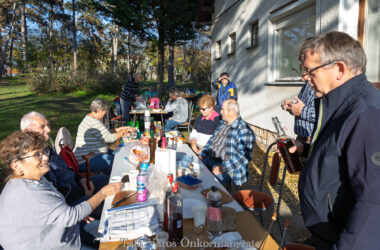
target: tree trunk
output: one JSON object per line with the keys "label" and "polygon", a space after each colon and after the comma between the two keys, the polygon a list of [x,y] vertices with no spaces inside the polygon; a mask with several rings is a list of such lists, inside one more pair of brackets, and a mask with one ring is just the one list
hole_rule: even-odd
{"label": "tree trunk", "polygon": [[130,35],[128,30],[127,35],[127,68],[128,74],[131,80],[133,76],[133,75],[131,71],[131,60],[130,55],[131,51],[130,46]]}
{"label": "tree trunk", "polygon": [[182,77],[182,81],[188,80],[187,79],[186,64],[186,44],[184,44],[183,47],[183,68]]}
{"label": "tree trunk", "polygon": [[49,46],[49,68],[52,69],[53,63],[53,55],[52,57],[53,51],[53,46],[52,42],[53,32],[53,3],[50,3],[49,23],[48,34],[49,40],[48,38]]}
{"label": "tree trunk", "polygon": [[115,23],[114,26],[115,28],[112,34],[112,50],[111,48],[112,54],[112,59],[111,57],[112,64],[112,69],[114,79],[116,76],[117,64],[118,46],[118,27]]}
{"label": "tree trunk", "polygon": [[10,75],[12,78],[13,64],[13,50],[14,40],[12,36],[11,41],[9,55],[8,65],[9,65],[10,71]]}
{"label": "tree trunk", "polygon": [[175,51],[174,40],[171,40],[169,47],[169,51],[168,66],[168,88],[171,89],[174,87],[174,63]]}
{"label": "tree trunk", "polygon": [[165,51],[165,47],[164,40],[165,42],[164,35],[164,31],[160,24],[158,24],[158,34],[159,38],[158,47],[158,64],[157,75],[158,73],[157,80],[157,90],[160,95],[162,95],[164,90],[163,82],[164,76],[164,63]]}
{"label": "tree trunk", "polygon": [[2,52],[0,60],[0,79],[1,79],[4,73],[4,67],[6,62],[6,58],[8,47],[9,42],[13,33],[13,31],[15,20],[16,12],[15,14],[16,6],[16,1],[13,5],[12,9],[13,13],[12,18],[10,23],[10,27],[8,33],[8,35],[4,43],[4,47],[2,48]]}
{"label": "tree trunk", "polygon": [[28,41],[27,34],[27,25],[25,11],[25,1],[22,1],[21,12],[21,31],[22,53],[22,57],[24,65],[24,69],[23,72],[25,72],[25,67],[27,63],[28,58],[27,57],[27,39]]}
{"label": "tree trunk", "polygon": [[72,0],[72,4],[73,24],[73,65],[74,73],[77,69],[77,36],[76,19],[76,7],[75,0]]}

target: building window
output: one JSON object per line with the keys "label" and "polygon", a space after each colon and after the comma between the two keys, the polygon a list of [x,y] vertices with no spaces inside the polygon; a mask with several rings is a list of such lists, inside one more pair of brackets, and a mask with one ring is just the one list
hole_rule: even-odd
{"label": "building window", "polygon": [[313,4],[300,10],[298,9],[294,9],[282,14],[276,18],[271,20],[273,29],[272,70],[273,74],[272,79],[275,81],[300,81],[301,79],[302,68],[298,59],[299,48],[301,43],[307,38],[315,36],[315,28],[316,16],[315,5]]}
{"label": "building window", "polygon": [[380,2],[377,0],[367,0],[367,13],[365,33],[365,42],[364,42],[367,58],[367,70],[366,74],[369,81],[374,82],[380,82],[380,42],[379,44],[380,30],[379,26],[380,20]]}
{"label": "building window", "polygon": [[235,54],[236,50],[236,32],[235,32],[231,34],[230,34],[228,38],[228,55],[230,55]]}
{"label": "building window", "polygon": [[219,41],[216,41],[215,50],[215,60],[220,59],[221,57],[221,53],[222,55],[221,50],[221,40],[217,40]]}
{"label": "building window", "polygon": [[249,24],[250,27],[249,32],[248,44],[247,48],[252,48],[258,46],[258,31],[259,29],[258,20],[255,21]]}

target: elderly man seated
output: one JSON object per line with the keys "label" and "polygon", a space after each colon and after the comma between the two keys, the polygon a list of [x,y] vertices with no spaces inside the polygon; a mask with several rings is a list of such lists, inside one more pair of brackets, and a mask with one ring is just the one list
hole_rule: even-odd
{"label": "elderly man seated", "polygon": [[173,117],[170,117],[165,123],[165,132],[168,132],[173,129],[178,125],[183,123],[187,121],[188,117],[188,103],[185,98],[181,97],[180,95],[181,93],[177,90],[175,90],[171,99],[175,101],[168,103],[165,107],[165,111],[169,112],[173,112]]}
{"label": "elderly man seated", "polygon": [[253,132],[249,127],[246,122],[243,121],[239,114],[239,105],[235,99],[228,99],[223,102],[221,112],[223,119],[218,127],[201,152],[200,157],[206,165],[219,180],[222,184],[228,186],[231,182],[239,189],[247,180],[248,175],[247,166],[252,157],[252,151],[255,139]]}
{"label": "elderly man seated", "polygon": [[[49,148],[50,152],[49,157],[49,162],[50,170],[45,176],[57,189],[57,190],[63,194],[68,204],[73,205],[78,204],[83,201],[88,199],[93,194],[97,192],[108,183],[108,176],[104,175],[95,175],[91,177],[89,190],[86,184],[86,179],[81,177],[80,175],[76,175],[66,164],[64,160],[51,148]],[[48,120],[43,114],[33,111],[23,116],[21,120],[20,125],[22,131],[34,131],[44,136],[46,142],[49,140],[50,128]]]}

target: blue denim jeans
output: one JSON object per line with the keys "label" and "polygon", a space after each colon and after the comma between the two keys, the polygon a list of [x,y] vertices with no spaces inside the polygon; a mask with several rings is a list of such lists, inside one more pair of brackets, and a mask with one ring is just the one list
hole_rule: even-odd
{"label": "blue denim jeans", "polygon": [[130,119],[130,115],[129,113],[131,109],[132,105],[132,102],[128,100],[126,100],[122,98],[120,98],[120,102],[121,110],[123,118],[127,124],[127,121],[128,123]]}
{"label": "blue denim jeans", "polygon": [[[111,171],[114,158],[114,151],[110,150],[108,150],[107,154],[101,154],[91,158],[90,161],[90,171],[93,172],[101,172],[105,174],[109,175]],[[79,168],[80,172],[85,172],[86,170],[86,164],[85,162],[81,164],[80,163]]]}
{"label": "blue denim jeans", "polygon": [[80,222],[80,234],[82,246],[81,247],[82,250],[89,249],[98,249],[100,243],[96,243],[95,244],[94,239],[101,236],[101,235],[98,231],[99,224],[99,220],[95,220],[88,224],[84,221]]}
{"label": "blue denim jeans", "polygon": [[165,123],[165,132],[168,132],[174,129],[174,127],[175,129],[177,125],[182,124],[182,122],[178,122],[173,119],[169,119],[171,120],[166,120]]}
{"label": "blue denim jeans", "polygon": [[[223,162],[221,161],[212,161],[208,154],[202,160],[203,162],[210,171],[212,172],[215,167],[218,166],[222,166],[223,164]],[[226,171],[225,173],[215,175],[216,177],[222,185],[227,185],[229,182],[230,177],[229,176]]]}

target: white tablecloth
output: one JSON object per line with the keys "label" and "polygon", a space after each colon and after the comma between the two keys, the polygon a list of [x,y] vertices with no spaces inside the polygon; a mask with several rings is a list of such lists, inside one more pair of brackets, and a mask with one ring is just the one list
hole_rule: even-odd
{"label": "white tablecloth", "polygon": [[[181,189],[181,195],[185,198],[190,198],[202,200],[205,200],[203,196],[200,193],[202,189],[206,189],[212,187],[210,186],[215,186],[224,191],[228,193],[226,189],[220,183],[212,173],[201,163],[204,167],[198,176],[198,178],[202,180],[202,187],[192,190]],[[121,176],[125,173],[136,168],[128,161],[124,158],[126,155],[126,151],[124,147],[118,147],[115,156],[112,169],[110,179],[114,176]],[[104,202],[104,205],[98,230],[99,232],[103,232],[104,227],[105,213],[107,209],[111,208],[111,204],[114,196],[107,197]],[[183,152],[194,157],[194,160],[197,156],[191,149],[187,144],[178,144],[176,152]],[[232,207],[238,212],[243,211],[243,209],[235,200],[227,204],[224,204],[224,206]]]}

